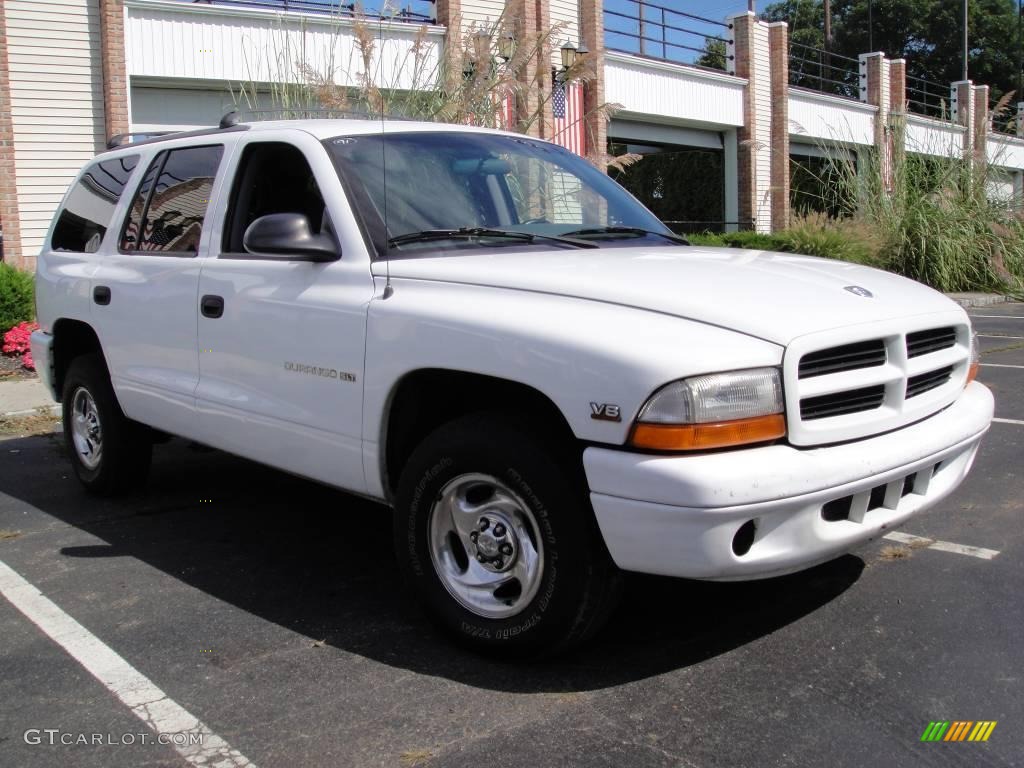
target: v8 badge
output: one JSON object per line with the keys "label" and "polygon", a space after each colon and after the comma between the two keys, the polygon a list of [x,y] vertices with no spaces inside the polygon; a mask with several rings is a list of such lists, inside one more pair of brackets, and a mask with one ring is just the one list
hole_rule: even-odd
{"label": "v8 badge", "polygon": [[621,422],[620,407],[615,404],[610,404],[604,403],[600,404],[592,402],[590,403],[591,411],[591,419],[615,422]]}

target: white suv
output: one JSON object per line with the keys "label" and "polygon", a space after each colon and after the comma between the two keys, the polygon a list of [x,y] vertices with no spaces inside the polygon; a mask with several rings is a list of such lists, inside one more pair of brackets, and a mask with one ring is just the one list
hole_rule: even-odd
{"label": "white suv", "polygon": [[475,647],[512,654],[562,649],[594,632],[615,601],[620,569],[702,579],[756,579],[799,570],[835,557],[936,503],[963,481],[993,414],[991,392],[974,380],[978,357],[966,313],[924,285],[866,267],[794,255],[689,246],[605,175],[565,149],[521,135],[433,124],[327,120],[259,123],[163,137],[106,151],[85,167],[64,198],[37,264],[38,330],[31,340],[40,375],[63,405],[65,435],[77,476],[92,492],[117,492],[145,478],[155,436],[172,433],[393,506],[397,561],[435,621]]}

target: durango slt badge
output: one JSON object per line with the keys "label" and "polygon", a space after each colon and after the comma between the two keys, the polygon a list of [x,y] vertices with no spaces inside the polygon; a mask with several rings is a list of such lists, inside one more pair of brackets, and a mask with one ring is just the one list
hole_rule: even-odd
{"label": "durango slt badge", "polygon": [[308,365],[285,361],[284,366],[286,370],[294,372],[341,380],[342,381],[353,382],[357,379],[354,374],[346,372],[339,372],[337,369]]}
{"label": "durango slt badge", "polygon": [[844,287],[844,291],[845,290],[858,296],[866,298],[873,298],[873,293],[870,291],[860,286],[853,285]]}

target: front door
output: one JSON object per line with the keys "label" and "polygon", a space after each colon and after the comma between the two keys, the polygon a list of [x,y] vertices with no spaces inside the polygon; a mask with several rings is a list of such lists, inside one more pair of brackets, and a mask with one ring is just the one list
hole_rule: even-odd
{"label": "front door", "polygon": [[[199,281],[199,383],[197,394],[200,441],[299,474],[354,491],[365,491],[361,441],[363,371],[366,311],[373,292],[368,256],[337,177],[323,147],[314,139],[261,132],[257,138],[244,138],[236,154],[230,195],[224,201],[223,229],[211,245],[211,257],[204,260]],[[288,212],[305,214],[314,233],[329,232],[340,248],[340,259],[324,263],[262,258],[246,251],[243,238],[248,225],[263,215]]]}

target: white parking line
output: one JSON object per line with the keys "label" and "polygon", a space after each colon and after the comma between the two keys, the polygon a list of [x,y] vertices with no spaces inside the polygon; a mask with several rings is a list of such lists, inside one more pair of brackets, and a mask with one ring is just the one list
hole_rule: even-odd
{"label": "white parking line", "polygon": [[1008,315],[977,315],[971,314],[971,318],[1004,319],[1011,319],[1024,320],[1024,316]]}
{"label": "white parking line", "polygon": [[979,332],[978,337],[981,338],[1003,339],[1012,340],[1019,340],[1024,339],[1024,336],[1018,336],[995,334],[980,334]]}
{"label": "white parking line", "polygon": [[993,418],[993,422],[1000,423],[1019,425],[1024,425],[1024,420],[1009,419],[1003,418]]}
{"label": "white parking line", "polygon": [[187,734],[182,745],[169,743],[189,764],[206,768],[257,768],[254,764],[213,732],[203,723],[171,699],[159,688],[7,565],[0,560],[0,594],[84,667],[152,730],[159,734]]}
{"label": "white parking line", "polygon": [[990,560],[998,555],[1000,551],[989,549],[969,546],[917,536],[900,532],[889,532],[883,538],[905,544],[924,547],[935,550],[967,555],[983,559]]}
{"label": "white parking line", "polygon": [[1024,365],[1001,364],[987,363],[981,363],[981,367],[996,367],[1003,368],[1020,369],[1024,369]]}

